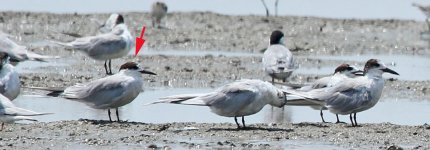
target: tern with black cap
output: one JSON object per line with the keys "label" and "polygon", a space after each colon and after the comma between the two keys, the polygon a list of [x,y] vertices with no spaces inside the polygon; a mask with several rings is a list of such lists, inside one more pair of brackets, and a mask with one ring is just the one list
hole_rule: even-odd
{"label": "tern with black cap", "polygon": [[399,75],[398,73],[386,67],[384,63],[379,60],[375,59],[371,59],[366,62],[364,69],[364,76],[353,78],[348,78],[343,80],[339,83],[331,87],[329,87],[311,90],[306,92],[293,90],[290,89],[284,90],[287,93],[304,98],[304,99],[327,108],[334,114],[350,115],[350,118],[352,126],[357,126],[356,115],[359,111],[360,112],[367,110],[371,108],[377,104],[381,96],[383,90],[384,84],[384,80],[381,75],[386,72],[392,74]]}

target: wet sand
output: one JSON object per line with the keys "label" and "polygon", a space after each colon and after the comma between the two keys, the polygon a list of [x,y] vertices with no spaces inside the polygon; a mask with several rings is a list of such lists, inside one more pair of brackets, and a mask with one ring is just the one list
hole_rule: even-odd
{"label": "wet sand", "polygon": [[[336,55],[360,55],[364,54],[385,55],[418,55],[428,57],[430,53],[427,41],[421,39],[421,32],[426,31],[426,24],[422,22],[393,20],[344,20],[308,17],[285,16],[268,18],[259,16],[231,16],[205,12],[195,12],[191,13],[172,13],[168,15],[164,30],[148,27],[145,36],[147,40],[143,50],[165,51],[172,50],[197,51],[219,51],[257,54],[240,56],[212,55],[195,56],[151,55],[130,56],[112,61],[114,70],[125,61],[137,61],[146,69],[156,72],[159,76],[145,76],[145,87],[180,87],[197,88],[216,87],[241,78],[270,79],[262,72],[260,50],[267,48],[269,34],[275,29],[281,29],[287,36],[287,45],[297,57],[301,67],[314,67],[335,66],[344,62],[362,66],[365,61],[347,61],[323,60],[307,56]],[[360,127],[354,128],[344,124],[301,123],[295,124],[251,124],[251,130],[236,131],[233,123],[220,124],[206,123],[176,123],[156,124],[134,123],[110,123],[103,121],[82,120],[80,121],[61,121],[57,122],[7,125],[1,136],[0,143],[1,148],[11,149],[32,148],[42,149],[53,148],[83,148],[96,149],[95,144],[109,149],[128,148],[157,147],[182,148],[213,147],[228,148],[232,147],[245,148],[280,148],[286,146],[278,143],[288,143],[292,141],[307,141],[349,148],[372,149],[396,146],[407,148],[430,149],[430,125],[411,126],[395,125],[387,123],[373,124],[364,124]],[[48,87],[66,87],[76,83],[90,81],[104,76],[103,62],[94,61],[79,52],[68,51],[49,43],[48,40],[70,41],[75,38],[57,32],[62,32],[86,36],[96,34],[98,25],[95,20],[103,22],[110,14],[61,14],[14,12],[2,12],[0,16],[0,30],[15,37],[19,44],[29,46],[31,50],[38,53],[61,56],[63,58],[52,60],[52,64],[39,67],[23,67],[25,72],[20,74],[23,86]],[[430,101],[429,81],[399,80],[395,78],[387,80],[383,94],[385,98],[401,98],[419,101]],[[125,19],[133,35],[137,36],[143,24],[150,24],[149,14],[145,13],[125,13]],[[317,74],[296,74],[291,78],[291,82],[309,82],[325,75]],[[44,93],[25,88],[23,94]],[[232,120],[226,118],[226,123]]]}

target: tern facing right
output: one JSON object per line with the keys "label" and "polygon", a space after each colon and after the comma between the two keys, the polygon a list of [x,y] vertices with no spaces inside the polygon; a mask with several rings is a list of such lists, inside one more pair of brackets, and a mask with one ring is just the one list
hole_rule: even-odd
{"label": "tern facing right", "polygon": [[260,80],[243,79],[238,81],[225,85],[217,89],[213,92],[201,94],[189,94],[177,95],[160,98],[161,100],[150,104],[163,103],[168,103],[188,105],[207,106],[211,109],[212,112],[218,115],[228,117],[234,117],[234,119],[239,130],[241,127],[237,121],[237,117],[242,117],[242,121],[243,127],[241,128],[246,128],[245,123],[244,116],[252,115],[260,111],[267,104],[278,107],[283,107],[286,102],[286,97],[283,91],[279,89],[271,84]]}
{"label": "tern facing right", "polygon": [[[302,91],[304,92],[309,91],[315,89],[323,88],[327,87],[331,87],[341,82],[345,79],[349,78],[353,78],[364,75],[360,73],[364,72],[358,69],[354,66],[350,66],[349,64],[340,64],[335,70],[334,74],[331,76],[324,77],[317,80],[310,84],[297,89],[298,91]],[[327,110],[327,108],[325,107],[303,99],[299,99],[295,100],[288,100],[286,105],[303,106],[309,106],[314,109],[316,110],[320,110],[320,114],[322,121],[322,122],[326,123],[325,122],[322,110]],[[336,114],[337,119],[336,123],[340,123],[338,115]],[[286,88],[285,86],[282,88]]]}
{"label": "tern facing right", "polygon": [[112,121],[110,109],[116,109],[117,120],[120,121],[118,112],[118,108],[127,104],[133,101],[143,90],[143,85],[142,74],[156,75],[155,73],[148,71],[140,69],[136,63],[132,62],[128,62],[120,66],[120,72],[116,74],[109,76],[87,83],[79,84],[66,88],[63,93],[59,95],[67,99],[82,102],[93,108],[98,109],[108,109],[109,120]]}
{"label": "tern facing right", "polygon": [[[384,80],[381,75],[385,72],[397,75],[399,75],[398,73],[386,67],[380,60],[375,59],[371,59],[366,62],[364,69],[364,76],[353,78],[348,78],[343,80],[339,83],[331,87],[316,89],[305,92],[290,90],[285,90],[285,92],[298,96],[305,98],[307,100],[328,108],[332,113],[337,114],[348,115],[349,113],[352,126],[357,126],[356,115],[359,112],[367,110],[371,108],[376,105],[380,98],[383,90],[384,84]],[[352,119],[354,114],[354,120]]]}
{"label": "tern facing right", "polygon": [[275,79],[283,80],[281,81],[285,82],[286,80],[292,73],[297,67],[297,65],[294,59],[293,55],[287,47],[285,47],[284,40],[284,35],[281,31],[277,30],[273,31],[270,37],[270,44],[266,51],[264,52],[262,60],[263,66],[264,71],[272,78],[272,83],[273,85]]}

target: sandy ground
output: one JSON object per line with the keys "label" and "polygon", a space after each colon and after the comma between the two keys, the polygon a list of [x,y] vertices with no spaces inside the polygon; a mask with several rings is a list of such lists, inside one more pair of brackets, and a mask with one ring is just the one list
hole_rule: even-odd
{"label": "sandy ground", "polygon": [[[120,123],[110,123],[103,121],[81,120],[43,123],[8,125],[6,130],[1,132],[0,148],[13,149],[35,148],[40,149],[81,148],[94,149],[99,147],[112,149],[125,148],[206,148],[211,147],[228,148],[232,147],[245,148],[281,148],[286,145],[279,144],[300,141],[308,141],[317,143],[330,144],[344,148],[374,149],[379,148],[407,148],[430,149],[430,125],[412,126],[403,126],[386,123],[376,124],[364,124],[360,127],[354,128],[344,124],[301,123],[297,124],[253,124],[250,130],[236,132],[234,124],[206,124],[184,123],[151,124],[130,122]],[[373,54],[430,55],[427,41],[421,40],[420,33],[427,30],[425,23],[412,21],[386,20],[343,20],[308,17],[296,17],[290,16],[269,18],[258,16],[231,16],[205,12],[194,12],[192,13],[170,13],[165,21],[165,29],[148,28],[145,36],[147,40],[144,48],[158,51],[173,50],[181,50],[190,51],[201,50],[252,53],[258,53],[267,46],[270,33],[275,29],[281,29],[288,37],[287,45],[297,57],[301,66],[336,66],[342,62],[307,58],[307,56],[326,55]],[[75,38],[59,33],[60,32],[89,36],[97,33],[98,22],[103,22],[110,14],[62,14],[11,12],[0,12],[0,30],[14,36],[14,40],[23,45],[29,46],[31,50],[38,53],[61,56],[52,66],[41,67],[36,71],[28,71],[21,74],[21,80],[24,86],[48,87],[64,87],[99,78],[104,76],[103,62],[94,61],[80,53],[65,50],[48,42],[49,40],[70,41]],[[112,61],[114,70],[125,61],[137,61],[146,69],[156,72],[159,76],[145,76],[145,87],[189,87],[193,88],[216,87],[241,78],[269,79],[260,68],[261,56],[247,56],[227,57],[223,55],[188,56],[153,55],[136,57],[132,56]],[[429,81],[406,81],[391,79],[386,81],[384,97],[406,98],[416,100],[430,100]],[[142,24],[150,24],[149,14],[145,13],[125,13],[125,17],[133,36],[140,32]],[[309,74],[294,74],[290,81],[295,82],[310,82],[322,76]],[[344,62],[362,66],[364,62],[346,61]],[[32,91],[27,89],[23,93]]]}

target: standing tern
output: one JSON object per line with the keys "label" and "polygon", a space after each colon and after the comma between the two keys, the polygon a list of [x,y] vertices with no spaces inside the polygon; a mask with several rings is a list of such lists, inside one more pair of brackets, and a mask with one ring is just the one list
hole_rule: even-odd
{"label": "standing tern", "polygon": [[[362,76],[363,71],[358,69],[354,66],[350,66],[349,64],[340,64],[335,70],[334,74],[331,76],[324,77],[317,80],[312,83],[313,84],[303,86],[303,87],[296,89],[299,91],[309,91],[315,89],[323,88],[327,87],[331,87],[339,83],[343,80],[347,78],[354,78],[358,76]],[[305,106],[309,106],[314,109],[316,110],[320,110],[320,115],[323,123],[324,121],[325,123],[322,110],[327,110],[327,108],[325,107],[303,99],[296,99],[294,100],[288,100],[286,105]],[[336,123],[340,123],[337,113],[336,115],[337,119]]]}
{"label": "standing tern", "polygon": [[0,94],[4,95],[6,97],[11,100],[13,100],[19,95],[20,91],[21,85],[18,72],[14,69],[16,68],[10,64],[9,63],[9,58],[7,54],[6,53],[2,53],[0,52],[0,78]]}
{"label": "standing tern", "polygon": [[50,113],[40,113],[25,109],[17,107],[6,97],[0,94],[0,122],[2,122],[0,131],[3,130],[4,126],[4,123],[12,123],[16,121],[22,120],[37,121],[37,120],[30,117],[30,116],[34,116],[52,114]]}
{"label": "standing tern", "polygon": [[286,97],[283,91],[277,88],[271,84],[260,80],[243,79],[238,81],[225,85],[217,89],[213,92],[201,94],[189,94],[177,95],[160,98],[162,100],[151,103],[151,104],[162,103],[168,103],[188,105],[207,106],[211,109],[212,112],[218,115],[228,117],[234,117],[235,122],[239,130],[241,128],[238,122],[236,117],[242,117],[242,122],[243,126],[242,128],[246,128],[245,123],[244,116],[252,115],[260,111],[267,104],[278,107],[283,107],[286,102]]}
{"label": "standing tern", "polygon": [[287,93],[301,97],[302,97],[311,102],[318,104],[327,108],[334,114],[348,115],[349,113],[352,126],[357,126],[356,115],[359,112],[364,111],[371,108],[376,105],[380,98],[383,90],[384,84],[384,80],[381,75],[385,72],[397,75],[399,75],[398,73],[386,67],[384,63],[379,60],[375,59],[371,59],[366,62],[364,69],[364,76],[353,78],[347,78],[343,80],[337,84],[331,87],[316,89],[305,92],[292,90],[285,90]]}
{"label": "standing tern", "polygon": [[287,47],[285,47],[284,39],[284,35],[281,31],[277,30],[276,30],[274,31],[273,31],[270,37],[270,44],[266,51],[265,51],[263,55],[262,62],[264,70],[272,79],[272,83],[274,83],[275,79],[279,79],[285,82],[286,80],[292,73],[297,67],[297,65],[294,59],[293,55]]}
{"label": "standing tern", "polygon": [[51,96],[59,96],[68,99],[76,101],[82,102],[91,107],[97,109],[108,109],[109,120],[112,121],[110,109],[116,109],[117,120],[120,121],[119,117],[118,108],[127,104],[133,101],[139,94],[143,89],[143,85],[142,74],[156,75],[155,73],[141,69],[139,67],[137,63],[132,62],[128,62],[122,65],[121,65],[119,73],[96,80],[92,81],[88,83],[79,84],[66,88],[64,91],[51,93]]}
{"label": "standing tern", "polygon": [[[77,50],[81,51],[85,53],[90,57],[97,60],[103,60],[105,61],[104,65],[106,74],[110,75],[112,74],[111,63],[111,59],[114,59],[126,56],[129,52],[131,48],[132,44],[132,37],[124,22],[124,19],[122,15],[114,15],[117,17],[115,22],[115,26],[113,28],[110,32],[94,36],[79,38],[69,43],[65,43],[53,41],[54,43],[68,47]],[[109,60],[109,72],[108,70],[107,63]]]}
{"label": "standing tern", "polygon": [[161,26],[160,27],[161,22],[161,19],[165,17],[167,13],[168,8],[167,6],[164,2],[160,2],[158,1],[154,3],[153,3],[151,7],[151,12],[152,26],[155,27],[155,25],[158,25],[159,29]]}

